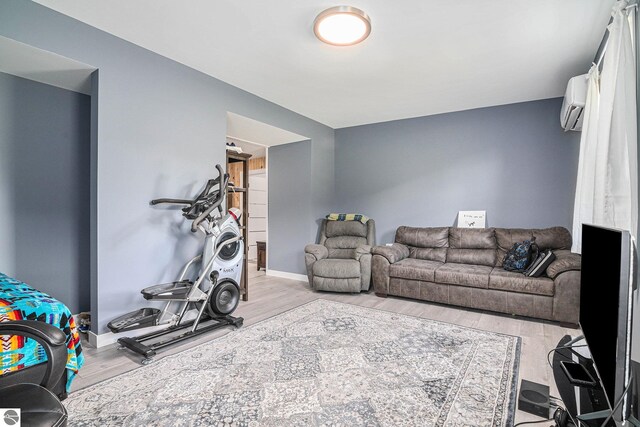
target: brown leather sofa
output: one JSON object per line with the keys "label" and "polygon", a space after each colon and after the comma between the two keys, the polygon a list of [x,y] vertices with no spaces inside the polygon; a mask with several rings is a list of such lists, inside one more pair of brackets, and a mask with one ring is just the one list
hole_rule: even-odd
{"label": "brown leather sofa", "polygon": [[[544,229],[516,229],[498,228],[476,229],[440,227],[434,228],[401,227],[396,230],[395,241],[392,245],[377,246],[372,249],[372,279],[376,295],[383,297],[392,295],[498,312],[538,318],[573,324],[577,324],[579,319],[580,278],[580,256],[570,252],[572,241],[569,231],[561,226]],[[534,237],[541,250],[552,249],[557,257],[542,277],[527,277],[520,273],[510,272],[503,269],[502,262],[506,253],[514,244]]]}

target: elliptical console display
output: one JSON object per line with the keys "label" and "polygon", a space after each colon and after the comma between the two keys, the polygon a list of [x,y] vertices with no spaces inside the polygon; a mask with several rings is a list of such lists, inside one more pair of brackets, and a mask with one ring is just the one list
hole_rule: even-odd
{"label": "elliptical console display", "polygon": [[[163,308],[143,308],[114,319],[107,325],[112,332],[119,333],[146,327],[167,324],[166,328],[132,338],[127,337],[118,339],[121,349],[129,349],[143,356],[142,364],[150,363],[158,350],[212,330],[231,325],[238,327],[242,326],[243,318],[230,316],[238,305],[241,293],[239,285],[243,267],[244,242],[237,222],[242,212],[234,207],[227,212],[223,207],[230,176],[217,164],[218,178],[208,180],[202,192],[195,199],[158,199],[150,201],[151,205],[166,204],[183,206],[181,215],[192,221],[191,232],[203,232],[205,237],[202,253],[186,263],[176,281],[147,287],[140,292],[146,300],[165,301]],[[177,333],[183,329],[187,332]]]}

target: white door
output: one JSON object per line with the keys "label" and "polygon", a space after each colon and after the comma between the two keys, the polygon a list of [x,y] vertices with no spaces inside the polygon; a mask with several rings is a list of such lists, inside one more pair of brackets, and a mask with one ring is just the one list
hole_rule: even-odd
{"label": "white door", "polygon": [[267,219],[267,183],[266,172],[263,168],[258,170],[250,171],[249,184],[249,242],[249,253],[248,257],[249,261],[257,261],[257,241],[266,241]]}

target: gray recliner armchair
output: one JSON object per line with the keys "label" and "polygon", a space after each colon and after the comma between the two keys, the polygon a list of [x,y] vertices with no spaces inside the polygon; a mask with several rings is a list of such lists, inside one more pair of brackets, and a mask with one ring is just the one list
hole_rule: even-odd
{"label": "gray recliner armchair", "polygon": [[370,218],[365,225],[359,221],[332,221],[324,219],[321,225],[319,244],[310,244],[305,247],[305,262],[310,285],[315,290],[356,293],[369,290],[371,281],[371,249],[375,244],[375,222]]}

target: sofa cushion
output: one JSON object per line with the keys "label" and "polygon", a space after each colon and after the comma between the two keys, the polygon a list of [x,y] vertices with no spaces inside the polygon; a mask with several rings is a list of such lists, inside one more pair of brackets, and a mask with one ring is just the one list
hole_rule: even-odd
{"label": "sofa cushion", "polygon": [[439,267],[435,272],[435,282],[481,288],[488,288],[489,280],[489,276],[492,270],[492,267],[480,265],[476,265],[452,263],[446,263]]}
{"label": "sofa cushion", "polygon": [[325,240],[324,244],[328,249],[328,257],[332,258],[355,259],[355,253],[354,249],[360,246],[368,245],[365,237],[347,236],[337,236],[335,237],[330,237]]}
{"label": "sofa cushion", "polygon": [[496,263],[496,249],[458,249],[448,248],[446,259],[447,263],[458,263],[465,264],[482,265],[490,267],[494,267]]}
{"label": "sofa cushion", "polygon": [[521,273],[505,271],[502,267],[495,267],[490,275],[489,288],[491,289],[530,294],[552,296],[554,295],[554,284],[553,280],[546,277],[527,277]]}
{"label": "sofa cushion", "polygon": [[445,248],[449,246],[448,239],[448,227],[438,227],[422,228],[401,226],[396,230],[395,242],[404,244],[410,246],[422,248]]}
{"label": "sofa cushion", "polygon": [[415,258],[415,259],[436,261],[444,263],[447,257],[447,248],[423,248],[409,247],[410,254],[410,258]]}
{"label": "sofa cushion", "polygon": [[353,259],[323,259],[313,263],[313,272],[314,276],[318,276],[326,278],[360,278],[360,262]]}
{"label": "sofa cushion", "polygon": [[581,257],[578,253],[573,253],[569,250],[556,250],[552,252],[556,255],[556,259],[547,267],[546,273],[551,279],[555,279],[560,274],[567,271],[576,270],[581,270]]}
{"label": "sofa cushion", "polygon": [[571,248],[572,244],[572,238],[570,233],[565,227],[551,227],[544,229],[536,229],[532,230],[537,244],[541,250],[551,249],[552,250],[566,250]]}
{"label": "sofa cushion", "polygon": [[390,277],[433,282],[435,281],[435,270],[444,264],[440,262],[411,258],[407,258],[389,266],[389,273]]}
{"label": "sofa cushion", "polygon": [[360,246],[367,245],[367,241],[365,237],[347,236],[336,236],[327,238],[324,244],[328,249],[354,249]]}
{"label": "sofa cushion", "polygon": [[359,221],[327,221],[326,226],[325,233],[326,237],[349,236],[363,237],[366,238],[367,236],[367,225],[362,223]]}
{"label": "sofa cushion", "polygon": [[478,229],[466,228],[452,228],[449,229],[449,247],[457,249],[496,249],[496,244],[495,229],[493,228]]}
{"label": "sofa cushion", "polygon": [[496,267],[502,267],[504,258],[509,249],[513,246],[514,243],[522,242],[526,240],[531,240],[533,236],[532,230],[528,229],[514,229],[496,228],[495,232],[498,248],[496,262]]}
{"label": "sofa cushion", "polygon": [[355,293],[361,291],[361,278],[330,278],[317,276],[313,276],[313,290],[336,292],[351,292]]}

